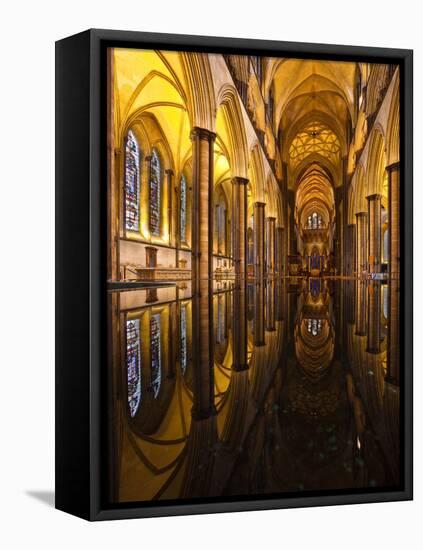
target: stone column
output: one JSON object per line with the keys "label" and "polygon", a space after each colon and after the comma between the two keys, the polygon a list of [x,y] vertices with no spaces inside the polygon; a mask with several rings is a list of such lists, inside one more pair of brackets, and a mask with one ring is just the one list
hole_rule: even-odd
{"label": "stone column", "polygon": [[236,277],[246,279],[247,233],[247,188],[248,180],[241,177],[234,177],[232,180],[232,238],[233,256],[235,267],[235,273]]}
{"label": "stone column", "polygon": [[193,358],[194,368],[192,417],[197,420],[207,418],[214,413],[213,388],[213,374],[214,354],[212,290],[213,264],[212,260],[213,234],[213,204],[212,200],[213,192],[213,146],[215,134],[205,129],[194,127],[191,132],[193,152],[192,213],[192,286],[193,294],[192,309]]}
{"label": "stone column", "polygon": [[368,312],[367,335],[367,353],[376,353],[376,354],[380,352],[380,340],[381,318],[381,286],[379,281],[371,281],[368,290]]}
{"label": "stone column", "polygon": [[356,229],[355,224],[348,224],[346,227],[346,245],[345,249],[344,270],[346,275],[351,275],[354,273],[356,260],[355,261],[356,235]]}
{"label": "stone column", "polygon": [[367,212],[360,212],[356,214],[356,267],[357,275],[359,275],[365,270],[367,270],[367,262],[368,258],[367,247],[368,227],[367,220]]}
{"label": "stone column", "polygon": [[[148,230],[149,234],[151,233],[150,220],[150,190],[151,168],[151,164],[152,156],[148,154],[144,159],[143,166],[141,172],[141,180],[146,182],[146,185],[140,185],[140,205],[147,205],[147,208],[140,208],[140,224],[145,226]],[[150,237],[151,240],[151,234]]]}
{"label": "stone column", "polygon": [[256,279],[263,279],[264,275],[264,225],[265,203],[259,202],[254,203],[254,225],[253,229],[254,245],[254,274]]}
{"label": "stone column", "polygon": [[266,275],[270,276],[274,275],[275,269],[275,226],[276,218],[272,217],[267,217],[265,222],[266,228]]}
{"label": "stone column", "polygon": [[284,228],[278,226],[276,229],[275,247],[276,251],[275,250],[276,264],[276,270],[279,277],[283,276],[284,262]]}
{"label": "stone column", "polygon": [[400,273],[400,165],[398,162],[387,167],[388,175],[388,203],[389,225],[389,275],[390,279],[399,279]]}
{"label": "stone column", "polygon": [[166,183],[166,187],[168,195],[168,205],[167,210],[168,224],[169,246],[175,246],[176,242],[175,225],[175,221],[173,218],[174,214],[173,201],[174,203],[173,197],[174,191],[173,187],[174,173],[172,169],[165,169]]}
{"label": "stone column", "polygon": [[192,262],[193,292],[199,292],[198,280],[211,280],[213,275],[212,249],[213,245],[213,209],[213,146],[216,135],[205,129],[194,127],[191,132],[191,136],[193,157],[192,162],[193,166],[192,217]]}
{"label": "stone column", "polygon": [[368,228],[369,250],[369,270],[375,272],[380,272],[381,268],[381,203],[382,195],[378,194],[375,194],[368,197]]}
{"label": "stone column", "polygon": [[244,279],[238,284],[236,285],[232,293],[233,301],[232,315],[233,313],[232,326],[233,352],[233,363],[232,368],[236,371],[240,371],[248,369],[247,351],[248,347],[247,326],[246,288],[246,286]]}

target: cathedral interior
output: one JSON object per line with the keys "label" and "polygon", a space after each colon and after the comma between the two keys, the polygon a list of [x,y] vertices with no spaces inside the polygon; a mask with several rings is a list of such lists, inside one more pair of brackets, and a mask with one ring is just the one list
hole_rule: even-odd
{"label": "cathedral interior", "polygon": [[400,301],[400,249],[399,66],[384,64],[115,48],[108,51],[108,286],[107,491],[109,502],[171,501],[175,499],[218,498],[395,488],[401,484],[399,335]]}

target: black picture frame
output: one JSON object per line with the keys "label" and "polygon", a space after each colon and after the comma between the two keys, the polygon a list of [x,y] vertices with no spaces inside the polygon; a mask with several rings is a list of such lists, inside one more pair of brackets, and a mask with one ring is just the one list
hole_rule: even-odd
{"label": "black picture frame", "polygon": [[[413,153],[413,50],[316,44],[92,29],[56,42],[56,386],[56,508],[88,520],[101,520],[331,505],[410,500],[413,494],[413,462],[412,458],[413,410],[412,374],[413,352],[413,224],[412,216],[413,186],[412,175]],[[269,56],[395,63],[400,65],[401,250],[401,319],[401,354],[403,371],[402,428],[402,488],[396,491],[349,491],[328,495],[290,495],[283,498],[225,499],[205,502],[153,503],[106,506],[102,500],[101,447],[106,427],[102,421],[103,391],[105,382],[101,366],[105,358],[107,330],[105,266],[106,258],[106,194],[104,190],[106,178],[106,49],[112,46]]]}

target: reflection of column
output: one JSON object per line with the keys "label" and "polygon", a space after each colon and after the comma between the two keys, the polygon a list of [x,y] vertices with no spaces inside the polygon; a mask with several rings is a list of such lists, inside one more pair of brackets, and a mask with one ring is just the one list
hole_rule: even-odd
{"label": "reflection of column", "polygon": [[246,274],[246,261],[247,239],[247,188],[248,180],[240,177],[234,177],[232,180],[232,237],[233,255],[235,266],[235,276],[245,278]]}
{"label": "reflection of column", "polygon": [[367,212],[360,212],[356,214],[356,234],[356,271],[359,276],[367,267],[367,239],[368,235],[367,218]]}
{"label": "reflection of column", "polygon": [[400,291],[399,282],[396,278],[390,281],[388,289],[389,310],[388,331],[388,346],[387,369],[387,381],[394,384],[399,385],[400,381],[400,326]]}
{"label": "reflection of column", "polygon": [[247,351],[247,322],[246,299],[246,293],[245,282],[241,282],[241,284],[235,287],[232,293],[233,297],[232,322],[233,352],[233,363],[232,368],[236,371],[244,370],[248,368]]}
{"label": "reflection of column", "polygon": [[399,279],[400,269],[400,167],[399,163],[396,163],[387,167],[388,173],[388,198],[389,204],[388,208],[389,216],[389,275],[391,279]]}
{"label": "reflection of column", "polygon": [[213,391],[213,372],[214,358],[213,341],[212,290],[212,282],[207,280],[201,279],[198,283],[198,293],[193,297],[192,304],[193,365],[193,401],[192,416],[196,419],[203,419],[208,417],[214,412]]}
{"label": "reflection of column", "polygon": [[271,332],[275,330],[275,312],[274,291],[274,285],[273,281],[269,282],[268,280],[266,287],[266,331]]}
{"label": "reflection of column", "polygon": [[265,221],[266,231],[266,275],[273,275],[275,268],[275,223],[276,219],[273,217],[267,217]]}
{"label": "reflection of column", "polygon": [[374,272],[380,272],[381,268],[381,202],[382,196],[378,194],[375,194],[368,197],[368,215],[369,255],[369,269]]}
{"label": "reflection of column", "polygon": [[254,274],[256,279],[262,279],[264,275],[264,223],[265,203],[257,202],[254,205],[254,229],[253,227],[254,235]]}
{"label": "reflection of column", "polygon": [[355,315],[356,331],[356,335],[361,336],[366,336],[366,322],[367,318],[366,311],[367,283],[363,281],[357,281],[356,294],[356,311]]}
{"label": "reflection of column", "polygon": [[264,286],[263,282],[262,282],[255,286],[254,305],[253,337],[255,346],[261,346],[265,345],[265,322],[264,299]]}
{"label": "reflection of column", "polygon": [[381,318],[381,286],[379,281],[371,281],[368,290],[368,313],[367,336],[367,352],[372,353],[380,353],[380,340]]}
{"label": "reflection of column", "polygon": [[283,321],[285,317],[285,280],[277,280],[276,285],[276,294],[275,301],[276,299],[275,311],[276,321]]}
{"label": "reflection of column", "polygon": [[283,259],[284,255],[284,228],[280,227],[277,227],[276,230],[275,249],[276,247],[276,270],[279,276],[282,276],[284,263]]}
{"label": "reflection of column", "polygon": [[192,221],[192,260],[193,292],[198,292],[200,279],[212,279],[213,215],[212,209],[213,183],[213,146],[215,134],[205,129],[194,127],[191,132],[193,162]]}

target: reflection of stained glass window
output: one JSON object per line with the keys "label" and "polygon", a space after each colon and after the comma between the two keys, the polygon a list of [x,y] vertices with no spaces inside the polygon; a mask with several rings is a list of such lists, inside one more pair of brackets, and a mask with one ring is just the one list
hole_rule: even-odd
{"label": "reflection of stained glass window", "polygon": [[187,206],[186,185],[186,180],[184,175],[182,173],[180,184],[180,238],[182,242],[186,242],[186,210]]}
{"label": "reflection of stained glass window", "polygon": [[186,370],[188,359],[187,339],[186,312],[186,306],[181,307],[180,324],[180,361],[182,373],[184,374]]}
{"label": "reflection of stained glass window", "polygon": [[160,318],[160,313],[151,316],[150,323],[150,339],[151,361],[151,386],[153,390],[154,398],[157,398],[160,391],[161,381],[161,341]]}
{"label": "reflection of stained glass window", "polygon": [[150,213],[150,230],[153,236],[160,236],[161,214],[160,216],[161,208],[161,181],[162,177],[161,172],[161,163],[156,149],[153,149],[152,153],[151,164],[150,189],[149,205]]}
{"label": "reflection of stained glass window", "polygon": [[131,417],[134,417],[138,410],[141,399],[141,365],[140,342],[140,323],[139,319],[134,319],[126,321],[126,346],[127,352],[126,356],[127,368],[127,385],[128,403]]}
{"label": "reflection of stained glass window", "polygon": [[308,319],[307,322],[307,331],[314,336],[318,335],[321,332],[322,328],[322,320],[320,319]]}
{"label": "reflection of stained glass window", "polygon": [[126,229],[136,231],[139,229],[139,194],[140,190],[139,181],[139,149],[137,141],[132,131],[129,131],[127,135],[125,150],[125,221]]}
{"label": "reflection of stained glass window", "polygon": [[224,315],[224,305],[223,296],[219,295],[217,299],[217,317],[216,338],[216,342],[219,343],[223,342],[225,335],[225,328],[224,324],[225,320]]}

